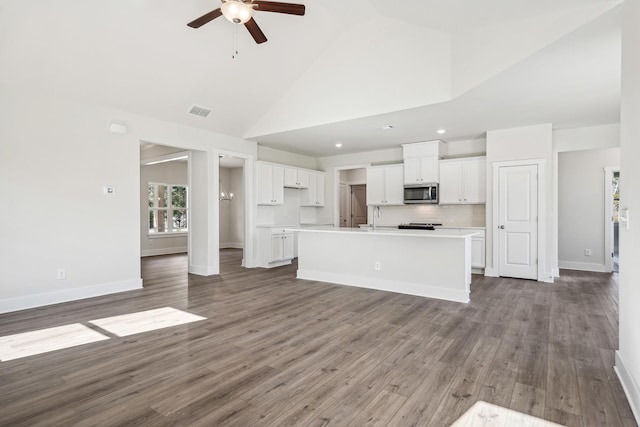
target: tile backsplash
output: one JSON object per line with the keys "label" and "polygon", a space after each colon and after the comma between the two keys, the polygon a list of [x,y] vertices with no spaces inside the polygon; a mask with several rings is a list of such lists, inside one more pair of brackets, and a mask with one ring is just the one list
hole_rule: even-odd
{"label": "tile backsplash", "polygon": [[[445,226],[474,227],[484,227],[486,224],[486,208],[485,204],[477,205],[426,205],[396,206],[381,206],[381,217],[376,219],[376,225],[385,226],[396,226],[402,223],[416,222],[441,223]],[[371,222],[372,208],[369,206],[369,225]]]}

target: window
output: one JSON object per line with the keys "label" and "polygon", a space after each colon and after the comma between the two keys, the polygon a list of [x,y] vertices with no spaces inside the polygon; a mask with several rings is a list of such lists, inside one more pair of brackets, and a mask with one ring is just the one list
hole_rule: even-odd
{"label": "window", "polygon": [[148,234],[159,234],[184,233],[188,231],[188,207],[187,203],[188,195],[188,191],[187,186],[181,185],[175,185],[160,183],[148,183],[149,226]]}

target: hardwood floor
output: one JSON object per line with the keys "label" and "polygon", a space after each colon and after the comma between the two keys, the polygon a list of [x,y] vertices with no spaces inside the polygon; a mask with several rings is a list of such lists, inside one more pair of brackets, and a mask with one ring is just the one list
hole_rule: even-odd
{"label": "hardwood floor", "polygon": [[613,369],[618,327],[617,275],[564,271],[555,284],[474,276],[470,305],[295,279],[296,264],[269,270],[240,268],[240,251],[223,250],[221,276],[208,278],[187,275],[186,255],[145,258],[141,261],[145,289],[0,316],[0,336],[77,322],[95,329],[90,320],[169,306],[208,318],[205,320],[120,338],[111,334],[109,340],[0,363],[0,425],[15,426],[175,425],[204,426],[364,426],[447,426],[480,400],[570,426],[636,426],[632,414]]}

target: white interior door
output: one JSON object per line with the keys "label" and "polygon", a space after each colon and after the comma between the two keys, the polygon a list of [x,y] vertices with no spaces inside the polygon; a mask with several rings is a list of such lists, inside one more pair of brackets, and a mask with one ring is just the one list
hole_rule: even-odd
{"label": "white interior door", "polygon": [[367,215],[366,192],[366,185],[352,185],[351,188],[351,227],[357,227],[361,224],[367,224]]}
{"label": "white interior door", "polygon": [[504,166],[499,168],[499,201],[498,222],[499,262],[499,276],[529,279],[537,279],[538,214],[538,165],[523,165],[521,166]]}

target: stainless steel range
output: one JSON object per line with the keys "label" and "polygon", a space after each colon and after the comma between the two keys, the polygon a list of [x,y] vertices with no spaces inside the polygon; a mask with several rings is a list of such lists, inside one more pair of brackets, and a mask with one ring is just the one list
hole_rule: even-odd
{"label": "stainless steel range", "polygon": [[397,227],[400,229],[425,230],[434,230],[436,226],[442,226],[442,223],[408,223],[406,224],[401,224]]}

